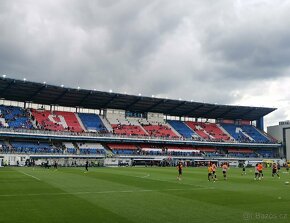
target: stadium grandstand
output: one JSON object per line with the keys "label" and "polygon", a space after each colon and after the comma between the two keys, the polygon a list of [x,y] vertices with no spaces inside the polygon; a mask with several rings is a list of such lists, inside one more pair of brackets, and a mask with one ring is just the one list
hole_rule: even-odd
{"label": "stadium grandstand", "polygon": [[41,163],[48,160],[50,162],[57,160],[63,165],[83,164],[87,159],[100,164],[113,163],[117,165],[124,162],[130,165],[154,163],[173,163],[179,160],[184,160],[193,165],[197,161],[212,159],[236,161],[259,160],[266,158],[280,158],[286,156],[282,152],[280,143],[263,131],[264,127],[263,118],[268,114],[276,109],[274,108],[222,105],[151,97],[130,95],[125,94],[68,88],[46,84],[6,78],[2,77],[0,83],[1,104],[0,109],[0,154],[3,160],[3,164],[16,165],[23,165],[28,159]]}

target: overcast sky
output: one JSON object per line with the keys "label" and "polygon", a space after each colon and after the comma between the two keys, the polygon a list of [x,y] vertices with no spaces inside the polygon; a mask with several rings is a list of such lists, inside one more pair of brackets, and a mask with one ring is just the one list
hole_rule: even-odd
{"label": "overcast sky", "polygon": [[278,121],[290,119],[290,25],[290,1],[276,0],[184,0],[180,1],[172,0],[48,0],[0,0],[0,74],[5,74],[9,77],[59,85],[63,84],[68,87],[77,87],[117,92],[150,96],[164,97],[213,103],[275,107],[279,109],[265,118],[266,125],[278,124]]}

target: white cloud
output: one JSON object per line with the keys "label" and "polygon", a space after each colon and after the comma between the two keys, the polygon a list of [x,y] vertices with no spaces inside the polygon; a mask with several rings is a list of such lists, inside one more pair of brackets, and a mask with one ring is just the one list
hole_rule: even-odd
{"label": "white cloud", "polygon": [[250,89],[243,93],[241,99],[237,100],[237,104],[244,105],[254,106],[269,107],[274,107],[278,109],[274,112],[267,116],[266,121],[266,125],[274,125],[278,124],[278,121],[282,121],[290,119],[290,91],[289,93],[290,85],[290,77],[283,77],[273,81],[265,81],[257,84],[256,88]]}

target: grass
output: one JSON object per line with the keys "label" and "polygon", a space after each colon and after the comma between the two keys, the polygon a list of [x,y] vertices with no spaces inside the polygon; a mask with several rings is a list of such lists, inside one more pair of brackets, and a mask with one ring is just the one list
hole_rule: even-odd
{"label": "grass", "polygon": [[168,222],[181,223],[194,222],[236,222],[290,222],[289,204],[290,200],[290,185],[285,185],[284,181],[290,181],[290,174],[281,173],[281,179],[271,177],[270,170],[264,170],[265,178],[261,181],[254,181],[252,172],[248,169],[246,176],[241,176],[241,169],[230,168],[227,181],[222,180],[221,169],[218,170],[218,182],[207,182],[207,168],[185,168],[181,182],[176,180],[177,172],[175,168],[148,167],[98,168],[90,168],[86,174],[83,168],[59,168],[58,170],[26,167],[12,168],[0,168],[0,222],[6,223],[13,222],[63,222],[87,222],[111,222],[136,222],[141,223]]}

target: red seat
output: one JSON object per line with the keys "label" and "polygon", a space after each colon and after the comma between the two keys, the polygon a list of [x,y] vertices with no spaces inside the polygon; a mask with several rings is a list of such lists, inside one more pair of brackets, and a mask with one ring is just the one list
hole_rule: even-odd
{"label": "red seat", "polygon": [[148,132],[150,136],[161,137],[178,138],[178,137],[168,126],[162,125],[144,125],[143,128]]}
{"label": "red seat", "polygon": [[130,144],[107,144],[108,147],[112,150],[120,149],[121,150],[125,149],[128,150],[135,150],[138,148],[134,145]]}
{"label": "red seat", "polygon": [[230,136],[225,133],[214,123],[209,123],[193,122],[187,121],[186,124],[200,136],[205,139],[213,139],[225,141],[229,141],[230,140]]}
{"label": "red seat", "polygon": [[121,135],[134,136],[134,135],[139,136],[144,136],[148,135],[140,126],[130,125],[123,125],[117,124],[113,124],[111,125],[115,134]]}
{"label": "red seat", "polygon": [[67,131],[78,132],[82,132],[84,131],[74,113],[70,112],[65,112],[57,111],[53,112],[40,110],[33,110],[35,109],[31,110],[32,114],[35,118],[41,128],[43,129],[55,131]]}

